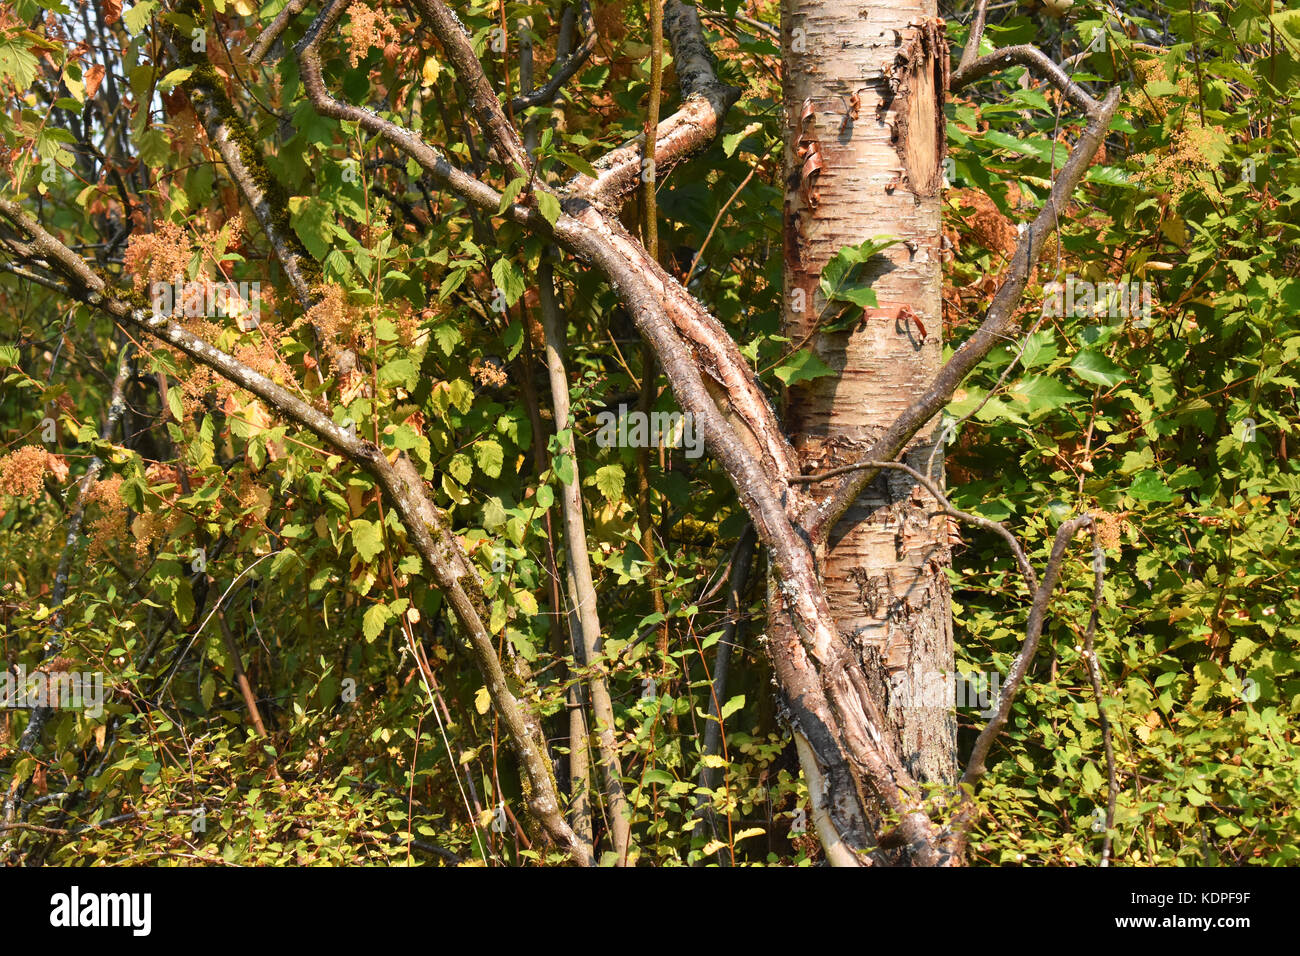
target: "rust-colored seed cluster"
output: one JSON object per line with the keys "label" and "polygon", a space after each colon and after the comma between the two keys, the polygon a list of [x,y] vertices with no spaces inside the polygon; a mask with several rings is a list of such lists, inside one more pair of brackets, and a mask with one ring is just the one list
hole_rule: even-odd
{"label": "rust-colored seed cluster", "polygon": [[38,445],[26,445],[0,459],[0,492],[14,497],[34,500],[42,489],[46,473],[52,471],[52,455],[44,448]]}

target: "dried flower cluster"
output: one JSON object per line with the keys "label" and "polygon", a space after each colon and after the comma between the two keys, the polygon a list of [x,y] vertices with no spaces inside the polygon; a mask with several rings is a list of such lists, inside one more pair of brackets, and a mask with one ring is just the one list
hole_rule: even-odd
{"label": "dried flower cluster", "polygon": [[398,31],[384,11],[374,9],[363,3],[354,3],[347,9],[351,23],[350,46],[349,52],[350,65],[355,68],[366,55],[371,47],[377,47],[383,50],[386,58],[392,60],[400,50]]}
{"label": "dried flower cluster", "polygon": [[68,468],[58,457],[49,453],[44,447],[37,445],[25,445],[0,459],[0,493],[14,497],[35,500],[41,492],[46,474],[51,473],[66,478]]}
{"label": "dried flower cluster", "polygon": [[136,233],[130,238],[124,257],[125,269],[133,275],[135,288],[139,290],[154,282],[171,282],[186,276],[192,256],[190,241],[180,226],[174,223],[156,220],[153,233]]}
{"label": "dried flower cluster", "polygon": [[1103,548],[1112,550],[1120,547],[1123,533],[1128,523],[1127,512],[1119,513],[1108,512],[1103,509],[1096,509],[1092,513],[1099,541]]}
{"label": "dried flower cluster", "polygon": [[469,366],[469,371],[472,377],[482,386],[496,388],[504,387],[509,381],[508,375],[497,359],[489,357],[484,359],[474,359]]}
{"label": "dried flower cluster", "polygon": [[89,555],[93,557],[99,554],[113,552],[114,544],[123,540],[126,535],[126,505],[121,496],[122,478],[113,474],[97,482],[87,492],[86,505],[99,504],[102,510],[101,515],[87,523],[87,532],[89,540]]}
{"label": "dried flower cluster", "polygon": [[1198,97],[1197,84],[1190,76],[1181,76],[1173,83],[1177,90],[1166,95],[1154,95],[1146,88],[1154,82],[1164,80],[1163,64],[1155,60],[1136,63],[1140,81],[1128,98],[1139,112],[1154,122],[1164,122],[1172,109],[1180,105],[1184,111],[1170,131],[1170,144],[1166,151],[1140,174],[1141,181],[1167,187],[1174,194],[1181,194],[1194,184],[1206,185],[1197,175],[1217,166],[1217,156],[1228,139],[1222,126],[1209,126],[1203,123],[1197,111],[1186,106]]}
{"label": "dried flower cluster", "polygon": [[346,337],[350,337],[355,328],[356,316],[347,301],[345,289],[332,283],[326,283],[314,290],[317,299],[316,304],[303,316],[297,319],[290,327],[290,332],[309,322],[318,332],[323,341],[336,343]]}

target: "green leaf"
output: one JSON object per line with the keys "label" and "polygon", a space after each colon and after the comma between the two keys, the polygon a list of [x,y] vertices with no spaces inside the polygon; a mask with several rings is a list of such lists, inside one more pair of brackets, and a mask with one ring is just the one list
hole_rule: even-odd
{"label": "green leaf", "polygon": [[1032,412],[1050,410],[1069,403],[1083,400],[1083,396],[1077,394],[1049,376],[1035,376],[1018,382],[1011,390],[1012,397],[1026,404]]}
{"label": "green leaf", "polygon": [[492,268],[491,273],[497,289],[502,293],[508,306],[513,306],[525,292],[526,284],[523,275],[515,264],[509,258],[501,258],[496,261]]}
{"label": "green leaf", "polygon": [[551,193],[544,191],[537,191],[537,198],[538,209],[550,225],[554,226],[561,213],[561,206],[559,200]]}
{"label": "green leaf", "polygon": [[597,172],[593,166],[579,155],[568,152],[555,152],[553,157],[576,171],[592,178],[596,178]]}
{"label": "green leaf", "polygon": [[836,374],[811,349],[805,348],[791,356],[775,369],[775,375],[788,387],[800,382]]}
{"label": "green leaf", "polygon": [[504,458],[502,446],[494,440],[486,439],[476,443],[474,447],[475,461],[480,469],[489,477],[496,478],[500,476]]}
{"label": "green leaf", "polygon": [[573,461],[568,455],[558,455],[553,460],[553,466],[556,474],[560,479],[563,484],[568,485],[573,483],[575,476]]}
{"label": "green leaf", "polygon": [[1243,636],[1238,638],[1233,644],[1229,656],[1229,661],[1235,664],[1242,662],[1252,655],[1261,646],[1248,638]]}
{"label": "green leaf", "polygon": [[19,91],[30,87],[35,79],[38,67],[38,59],[29,49],[33,35],[25,31],[19,31],[5,36],[0,36],[0,75],[12,78]]}
{"label": "green leaf", "polygon": [[1026,138],[1022,139],[999,130],[989,130],[982,134],[985,141],[1009,151],[1032,157],[1048,163],[1054,156],[1058,164],[1064,160],[1069,150],[1064,146],[1044,138]]}
{"label": "green leaf", "polygon": [[447,470],[456,481],[463,485],[468,483],[473,473],[473,465],[468,456],[463,453],[456,453],[448,463]]}
{"label": "green leaf", "polygon": [[367,642],[372,642],[382,633],[389,621],[393,620],[393,615],[388,606],[382,603],[372,604],[363,616],[362,629]]}
{"label": "green leaf", "polygon": [[1128,494],[1135,499],[1141,502],[1170,502],[1174,500],[1174,495],[1157,472],[1148,470],[1137,475],[1129,487]]}
{"label": "green leaf", "polygon": [[750,134],[751,130],[748,127],[735,132],[725,135],[722,140],[723,149],[726,156],[731,157],[735,152],[740,143]]}
{"label": "green leaf", "polygon": [[416,365],[410,358],[402,357],[387,363],[379,369],[378,376],[381,385],[401,384],[409,391],[415,389],[418,379],[418,369]]}
{"label": "green leaf", "polygon": [[1127,378],[1122,369],[1101,352],[1089,349],[1085,349],[1079,352],[1071,362],[1070,367],[1079,377],[1089,382],[1109,388],[1121,383]]}
{"label": "green leaf", "polygon": [[617,464],[611,464],[600,467],[596,472],[594,477],[596,486],[603,496],[611,503],[621,499],[623,495],[625,483],[625,472],[622,466]]}
{"label": "green leaf", "polygon": [[204,711],[210,710],[215,696],[215,680],[213,674],[210,672],[204,676],[200,686],[200,696]]}
{"label": "green leaf", "polygon": [[502,194],[498,212],[502,214],[510,207],[524,186],[527,182],[526,178],[521,177],[512,180],[503,191]]}
{"label": "green leaf", "polygon": [[460,329],[454,323],[442,323],[432,328],[432,334],[443,354],[449,356],[453,353],[454,349],[463,339]]}
{"label": "green leaf", "polygon": [[543,484],[538,487],[536,494],[536,503],[538,508],[544,511],[550,508],[554,502],[554,492],[550,486]]}
{"label": "green leaf", "polygon": [[721,712],[721,718],[724,720],[737,711],[744,707],[746,699],[744,694],[733,697],[723,705]]}
{"label": "green leaf", "polygon": [[326,227],[333,222],[332,210],[328,203],[313,197],[302,197],[290,197],[289,204],[291,226],[310,254],[319,261],[326,257],[330,249],[329,233]]}
{"label": "green leaf", "polygon": [[188,79],[193,72],[194,67],[184,67],[170,71],[164,76],[158,85],[159,90],[166,92]]}
{"label": "green leaf", "polygon": [[361,558],[368,563],[374,559],[384,548],[382,529],[379,523],[361,519],[356,519],[350,522],[353,544]]}
{"label": "green leaf", "polygon": [[[1050,329],[1042,329],[1026,337],[1021,363],[1024,368],[1029,369],[1042,365],[1046,365],[1056,358],[1058,353],[1054,331]],[[1016,352],[1016,346],[1012,345],[1007,348],[1013,357]]]}
{"label": "green leaf", "polygon": [[512,321],[502,334],[502,341],[507,347],[506,361],[513,361],[522,349],[524,342],[524,332],[522,324],[516,321]]}
{"label": "green leaf", "polygon": [[124,13],[122,20],[130,34],[139,34],[148,24],[154,11],[159,5],[157,0],[143,0],[137,3]]}
{"label": "green leaf", "polygon": [[863,308],[878,308],[876,295],[868,286],[854,281],[853,275],[857,267],[885,249],[902,241],[888,236],[879,236],[855,246],[842,247],[821,271],[820,286],[827,301],[841,301],[850,302]]}

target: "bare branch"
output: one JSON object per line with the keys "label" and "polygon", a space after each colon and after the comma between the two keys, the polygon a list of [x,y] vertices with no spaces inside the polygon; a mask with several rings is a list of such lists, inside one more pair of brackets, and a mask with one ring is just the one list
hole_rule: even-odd
{"label": "bare branch", "polygon": [[1084,636],[1084,655],[1096,701],[1107,767],[1108,795],[1105,822],[1106,832],[1103,842],[1100,867],[1108,867],[1112,850],[1112,833],[1117,802],[1118,786],[1111,726],[1106,712],[1101,671],[1095,649],[1095,635],[1104,594],[1105,555],[1094,522],[1093,531],[1093,553],[1094,589],[1089,620]]}
{"label": "bare branch", "polygon": [[441,0],[415,0],[415,4],[441,43],[460,81],[467,89],[472,107],[480,127],[496,147],[500,160],[508,167],[513,167],[513,176],[530,177],[532,164],[518,132],[510,122],[473,49],[471,39],[460,21]]}
{"label": "bare branch", "polygon": [[791,479],[791,483],[812,483],[864,469],[895,470],[906,473],[925,488],[940,504],[940,512],[964,522],[999,535],[1007,542],[1031,594],[1037,591],[1036,576],[1019,542],[1004,524],[955,508],[935,483],[917,470],[901,462],[865,461],[836,468],[820,474],[801,476]]}
{"label": "bare branch", "polygon": [[967,42],[962,55],[958,69],[958,73],[966,69],[978,57],[978,51],[984,32],[987,12],[988,0],[978,0],[974,18],[968,34]]}
{"label": "bare branch", "polygon": [[24,280],[62,294],[66,294],[70,291],[65,285],[23,267],[4,261],[0,266],[0,270],[16,276]]}
{"label": "bare branch", "polygon": [[[578,630],[574,650],[581,666],[590,667],[598,658],[601,648],[601,628],[587,542],[578,462],[571,430],[569,388],[564,362],[564,326],[554,292],[552,263],[545,257],[539,267],[539,298],[545,341],[546,360],[557,432],[569,432],[568,444],[559,451],[572,459],[573,480],[562,484],[561,499],[568,564],[574,586]],[[622,783],[622,771],[615,739],[614,711],[607,681],[601,671],[595,671],[589,679],[592,704],[614,845],[620,865],[625,865],[631,845],[630,814]]]}
{"label": "bare branch", "polygon": [[586,35],[581,46],[562,62],[553,68],[551,79],[541,87],[514,97],[511,102],[511,113],[518,113],[531,107],[552,103],[564,85],[586,62],[594,51],[599,38],[594,22],[588,0],[584,0],[582,5],[583,15],[583,28]]}
{"label": "bare branch", "polygon": [[772,25],[739,13],[733,14],[717,11],[699,10],[700,19],[711,20],[728,20],[741,23],[763,34],[779,43],[780,39],[780,32],[778,28]]}
{"label": "bare branch", "polygon": [[[1031,72],[1050,83],[1062,92],[1067,99],[1091,118],[1097,117],[1103,106],[1069,77],[1061,67],[1035,46],[1024,44],[1001,49],[967,63],[963,54],[963,63],[951,77],[950,91],[955,92],[975,81],[1001,69],[1017,64],[1029,68]],[[968,45],[967,50],[973,49]]]}
{"label": "bare branch", "polygon": [[991,745],[1004,726],[1040,640],[1051,595],[1059,578],[1066,548],[1073,537],[1081,530],[1091,525],[1093,520],[1089,515],[1081,515],[1063,523],[1057,532],[1049,559],[1029,613],[1025,639],[1009,670],[995,713],[975,742],[962,782],[968,784],[976,782],[985,773],[985,761]]}
{"label": "bare branch", "polygon": [[257,67],[267,55],[271,48],[287,28],[292,19],[302,12],[307,5],[308,0],[290,0],[270,24],[260,33],[248,52],[248,59],[251,66]]}

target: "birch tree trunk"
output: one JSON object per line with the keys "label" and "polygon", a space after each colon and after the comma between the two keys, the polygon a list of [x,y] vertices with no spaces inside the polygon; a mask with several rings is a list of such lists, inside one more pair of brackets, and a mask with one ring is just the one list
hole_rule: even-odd
{"label": "birch tree trunk", "polygon": [[[783,215],[785,274],[784,326],[793,344],[805,341],[835,373],[793,386],[784,416],[805,475],[853,462],[916,398],[941,366],[940,192],[944,151],[943,103],[949,54],[934,0],[785,0],[782,25],[787,179]],[[951,687],[954,665],[949,584],[944,573],[951,561],[945,518],[936,516],[935,500],[904,473],[893,471],[882,474],[834,526],[819,560],[838,635],[858,657],[905,766],[920,781],[951,783],[956,777],[956,726],[950,693],[940,699],[932,689]],[[883,235],[902,240],[868,261],[863,279],[875,290],[879,307],[866,309],[849,331],[817,332],[833,313],[818,288],[822,270],[838,250]],[[903,460],[924,473],[939,432],[934,421],[922,430]],[[942,476],[942,453],[934,454],[933,478]]]}

